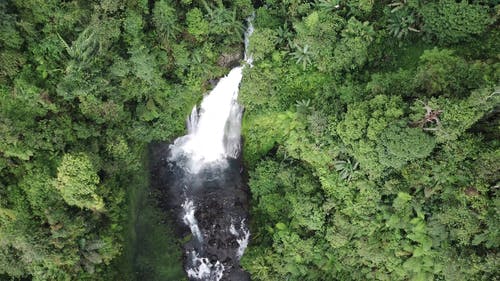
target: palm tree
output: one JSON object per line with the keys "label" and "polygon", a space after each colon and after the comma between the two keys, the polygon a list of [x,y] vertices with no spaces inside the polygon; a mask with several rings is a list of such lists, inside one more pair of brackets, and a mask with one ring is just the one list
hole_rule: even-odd
{"label": "palm tree", "polygon": [[86,271],[93,274],[95,270],[95,266],[103,262],[103,258],[99,252],[99,250],[105,247],[106,243],[100,240],[92,241],[88,242],[83,238],[79,241],[80,259],[80,264],[84,267]]}
{"label": "palm tree", "polygon": [[218,34],[228,35],[230,36],[226,39],[230,45],[232,43],[240,42],[244,29],[243,23],[238,19],[236,9],[230,11],[224,7],[223,1],[218,1],[216,6],[210,5],[204,0],[202,2],[207,13],[206,15],[210,24],[210,31],[214,34]]}
{"label": "palm tree", "polygon": [[420,25],[419,18],[417,13],[413,8],[409,6],[406,0],[401,2],[394,2],[388,5],[391,9],[390,12],[391,16],[388,20],[388,30],[390,34],[399,39],[401,39],[407,36],[412,32],[419,33],[420,31]]}
{"label": "palm tree", "polygon": [[301,100],[296,102],[296,105],[297,113],[305,115],[309,113],[310,112],[312,108],[310,105],[310,99],[306,99],[308,100]]}
{"label": "palm tree", "polygon": [[335,161],[335,168],[340,174],[341,179],[345,180],[349,182],[352,178],[356,171],[359,165],[359,163],[355,160],[352,161],[349,159],[345,160],[341,160]]}
{"label": "palm tree", "polygon": [[343,37],[348,38],[360,38],[367,42],[371,42],[375,36],[376,32],[375,32],[373,27],[368,21],[362,22],[359,21],[355,18],[351,18],[348,22],[345,29],[343,30],[342,35]]}
{"label": "palm tree", "polygon": [[303,70],[305,70],[307,66],[307,65],[311,63],[311,57],[314,53],[310,51],[309,46],[308,44],[304,45],[304,47],[302,47],[297,44],[294,45],[294,46],[296,50],[292,53],[290,54],[296,59],[296,63],[299,64],[301,63],[303,67]]}
{"label": "palm tree", "polygon": [[281,44],[285,45],[286,48],[288,48],[292,45],[291,41],[293,37],[293,34],[289,29],[287,22],[285,22],[283,26],[278,27],[277,31],[276,44],[281,45]]}
{"label": "palm tree", "polygon": [[340,8],[340,0],[321,0],[316,3],[316,5],[317,7],[328,12],[332,12],[339,8]]}

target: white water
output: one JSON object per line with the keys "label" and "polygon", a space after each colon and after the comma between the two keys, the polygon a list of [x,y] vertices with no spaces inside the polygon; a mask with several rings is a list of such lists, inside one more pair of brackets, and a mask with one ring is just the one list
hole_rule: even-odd
{"label": "white water", "polygon": [[[240,84],[243,70],[246,65],[252,66],[253,59],[251,55],[247,53],[250,36],[253,32],[252,17],[248,21],[248,28],[245,34],[245,50],[244,59],[246,64],[232,69],[227,76],[221,78],[216,86],[203,100],[199,108],[194,107],[187,122],[188,134],[175,140],[170,148],[171,154],[170,161],[182,162],[184,170],[193,176],[205,168],[219,165],[225,167],[228,158],[237,158],[240,151],[240,141],[242,108],[237,102]],[[185,269],[190,279],[218,281],[222,278],[225,268],[219,260],[212,264],[207,257],[203,257],[194,250],[187,253],[191,258],[191,266]],[[187,197],[182,205],[183,211],[183,222],[190,228],[191,232],[198,242],[203,242],[203,237],[195,217],[195,204]],[[236,230],[233,224],[226,230],[234,236],[239,245],[236,255],[239,260],[248,244],[250,233],[243,220],[240,224],[240,229]]]}
{"label": "white water", "polygon": [[243,255],[245,250],[248,245],[249,240],[250,236],[250,231],[242,226],[243,236],[243,237],[237,239],[239,246],[237,253],[237,256],[239,260]]}
{"label": "white water", "polygon": [[186,199],[182,206],[184,214],[183,217],[183,221],[186,225],[190,227],[191,232],[197,239],[200,243],[203,239],[202,235],[199,228],[197,221],[195,217],[195,209],[194,204],[192,200]]}
{"label": "white water", "polygon": [[[242,78],[242,67],[238,67],[231,70],[227,76],[222,78],[212,92],[203,99],[199,110],[194,108],[188,122],[189,126],[188,130],[189,134],[177,140],[174,144],[172,151],[174,157],[181,155],[187,156],[189,160],[187,169],[192,173],[197,173],[205,166],[210,163],[222,162],[229,157],[236,157],[239,150],[239,126],[234,125],[240,123],[239,116],[241,116],[241,108],[237,102],[238,90],[240,82]],[[228,136],[237,136],[237,139],[226,137]]]}
{"label": "white water", "polygon": [[244,223],[244,219],[241,223],[241,226],[239,232],[236,229],[233,223],[231,224],[230,229],[230,233],[237,237],[237,241],[239,245],[237,252],[237,256],[239,260],[242,256],[248,244],[250,236],[250,232],[249,231],[246,227]]}
{"label": "white water", "polygon": [[191,261],[194,267],[187,270],[188,277],[203,280],[210,280],[210,281],[214,280],[218,281],[222,278],[224,270],[224,265],[218,261],[214,264],[210,263],[209,258],[200,258],[195,251],[191,251]]}
{"label": "white water", "polygon": [[[216,86],[203,100],[199,109],[195,106],[192,111],[187,123],[188,131],[188,135],[178,138],[171,147],[172,154],[171,159],[175,161],[181,157],[187,157],[188,161],[186,170],[194,174],[198,173],[202,168],[215,163],[223,165],[227,158],[236,158],[240,150],[240,137],[242,108],[237,102],[239,87],[242,77],[242,73],[244,66],[239,66],[232,69],[227,76],[221,78]],[[251,66],[253,61],[252,55],[247,54],[247,50],[249,42],[249,37],[254,31],[249,18],[249,25],[245,35],[245,52],[244,59],[246,63]]]}

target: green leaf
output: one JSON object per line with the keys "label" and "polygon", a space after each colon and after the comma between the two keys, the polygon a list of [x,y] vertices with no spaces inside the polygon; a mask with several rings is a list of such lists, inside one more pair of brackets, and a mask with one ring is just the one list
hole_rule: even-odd
{"label": "green leaf", "polygon": [[287,228],[287,227],[284,223],[280,222],[276,224],[275,227],[279,230],[286,230]]}

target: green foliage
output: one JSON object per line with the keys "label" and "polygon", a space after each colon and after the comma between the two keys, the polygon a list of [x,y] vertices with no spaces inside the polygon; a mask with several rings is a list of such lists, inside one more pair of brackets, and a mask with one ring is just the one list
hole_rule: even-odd
{"label": "green foliage", "polygon": [[73,154],[66,154],[62,159],[62,161],[58,168],[56,188],[67,203],[72,206],[76,206],[82,208],[86,208],[97,211],[104,211],[104,203],[101,197],[97,193],[97,185],[99,182],[99,177],[97,176],[97,172],[90,159],[87,155],[81,154],[71,155]]}
{"label": "green foliage", "polygon": [[369,14],[373,8],[374,2],[373,0],[347,0],[346,3],[350,10],[350,13],[356,16],[359,16]]}
{"label": "green foliage", "polygon": [[426,50],[420,58],[419,65],[415,78],[415,86],[426,95],[436,95],[461,96],[480,85],[488,67],[477,65],[470,65],[463,59],[454,55],[453,51],[445,49],[441,50],[435,48],[431,50]]}
{"label": "green foliage", "polygon": [[285,190],[275,181],[276,175],[279,171],[279,163],[269,162],[260,164],[255,170],[255,174],[250,182],[255,187],[253,194],[257,198],[260,205],[257,209],[265,215],[266,219],[276,222],[282,215],[285,210],[288,210],[288,205],[286,201],[283,197]]}
{"label": "green foliage", "polygon": [[2,68],[0,71],[0,77],[4,78],[9,77],[9,78],[13,77],[18,73],[20,69],[25,63],[25,59],[18,52],[12,51],[5,51],[1,53],[0,54],[0,64]]}
{"label": "green foliage", "polygon": [[[152,191],[148,183],[148,171],[140,169],[128,181],[127,189],[129,206],[128,210],[127,222],[128,226],[126,230],[128,234],[125,238],[123,255],[119,258],[114,266],[118,272],[117,277],[127,281],[132,281],[141,279],[152,280],[185,280],[182,265],[182,255],[180,241],[175,238],[173,223],[170,219],[166,220],[164,213],[157,206],[156,200],[149,195]],[[141,166],[146,159],[138,160]]]}
{"label": "green foliage", "polygon": [[345,180],[350,181],[353,176],[353,175],[358,167],[359,163],[355,161],[352,161],[349,159],[345,160],[340,160],[335,162],[335,168],[340,174],[340,178]]}
{"label": "green foliage", "polygon": [[192,35],[198,40],[202,40],[203,39],[208,35],[209,31],[209,23],[204,19],[203,14],[201,10],[197,8],[195,8],[191,10],[186,14],[186,20],[188,27],[188,32]]}
{"label": "green foliage", "polygon": [[[288,25],[285,21],[285,24],[282,26],[278,27],[276,31],[276,35],[275,40],[278,45],[283,45],[286,47],[290,47],[291,45],[291,39],[293,38],[293,34],[289,29]],[[252,38],[254,36],[253,34]]]}
{"label": "green foliage", "polygon": [[[331,54],[333,51],[338,40],[339,34],[345,24],[345,19],[335,14],[324,12],[319,12],[315,11],[301,21],[293,24],[293,26],[297,34],[293,44],[288,43],[288,47],[293,47],[295,52],[291,54],[296,61],[300,59],[299,63],[311,64],[316,67],[321,71],[326,71],[331,68],[330,64],[332,63]],[[292,42],[291,38],[287,38],[283,40]],[[284,26],[282,32],[283,34],[286,27]],[[291,36],[291,34],[286,34],[287,36]]]}
{"label": "green foliage", "polygon": [[[251,244],[240,262],[255,280],[496,280],[498,276],[498,191],[499,157],[498,126],[499,82],[497,10],[496,1],[468,1],[264,0],[255,11],[255,32],[249,47],[256,60],[254,66],[245,68],[239,97],[246,110],[243,121],[244,153],[251,194]],[[152,141],[169,141],[184,132],[184,121],[192,107],[211,86],[208,81],[227,74],[221,58],[242,52],[243,26],[253,9],[251,0],[177,1],[75,1],[7,0],[0,5],[0,280],[179,280],[183,276],[178,241],[148,193],[146,165],[141,161],[145,146]]]}
{"label": "green foliage", "polygon": [[270,29],[258,29],[252,35],[249,48],[249,52],[252,54],[253,58],[257,61],[262,60],[266,56],[273,52],[277,38],[276,32]]}
{"label": "green foliage", "polygon": [[333,12],[334,11],[338,8],[340,7],[340,0],[320,0],[317,5],[321,10],[325,10],[329,12]]}
{"label": "green foliage", "polygon": [[402,39],[409,36],[412,32],[416,33],[420,33],[421,29],[419,20],[419,16],[414,9],[409,6],[404,4],[405,1],[393,3],[396,7],[390,10],[389,18],[387,27],[390,34],[398,39]]}
{"label": "green foliage", "polygon": [[435,146],[435,140],[430,136],[418,128],[412,128],[397,126],[391,126],[381,134],[380,139],[382,146],[379,145],[379,153],[380,163],[384,166],[392,167],[398,169],[408,162],[413,160],[427,157],[431,153]]}
{"label": "green foliage", "polygon": [[[241,42],[243,31],[243,24],[237,16],[236,7],[231,10],[227,9],[226,8],[221,0],[217,1],[217,5],[213,6],[209,5],[205,0],[203,0],[204,7],[206,12],[206,16],[209,23],[210,34],[215,36],[219,38],[219,42],[225,44],[233,44],[237,42]],[[222,40],[220,39],[225,38]]]}
{"label": "green foliage", "polygon": [[155,1],[153,12],[153,21],[158,34],[162,40],[168,40],[176,38],[176,33],[180,31],[179,27],[176,23],[176,12],[174,8],[170,6],[170,4],[165,0]]}
{"label": "green foliage", "polygon": [[279,142],[283,140],[284,136],[294,129],[297,123],[294,119],[293,113],[289,112],[285,112],[277,116],[275,115],[262,115],[257,118],[244,122],[243,129],[244,135],[248,136],[245,141],[249,144],[244,151],[244,157],[250,165],[254,165],[256,160],[264,156]]}
{"label": "green foliage", "polygon": [[[269,224],[265,231],[266,235],[256,239],[264,245],[276,252],[271,256],[261,256],[258,251],[268,251],[263,247],[253,249],[243,258],[242,263],[258,267],[259,271],[252,276],[264,280],[270,280],[284,276],[288,276],[294,280],[300,277],[308,279],[319,276],[317,272],[307,270],[308,265],[319,266],[315,256],[318,252],[313,239],[304,238],[322,230],[325,218],[325,211],[319,206],[323,200],[321,195],[318,191],[318,186],[307,171],[298,167],[292,168],[286,164],[272,161],[261,161],[251,175],[250,185],[254,187],[255,203],[254,207],[259,214],[257,225]],[[275,261],[280,264],[271,266]]]}
{"label": "green foliage", "polygon": [[440,119],[440,124],[432,130],[435,133],[437,142],[443,142],[454,141],[475,123],[483,117],[486,113],[491,111],[495,105],[499,103],[499,94],[491,88],[485,88],[483,89],[473,91],[467,98],[461,100],[440,98],[431,100],[431,108],[435,108],[443,111],[442,116]]}
{"label": "green foliage", "polygon": [[6,3],[1,3],[0,6],[0,56],[0,82],[6,78],[13,78],[19,71],[26,61],[26,58],[18,51],[21,47],[24,41],[24,39],[16,27],[16,16],[12,14],[7,13]]}
{"label": "green foliage", "polygon": [[370,82],[367,83],[366,88],[371,94],[376,95],[382,94],[389,95],[395,95],[405,97],[410,96],[414,93],[416,86],[414,83],[415,74],[414,71],[400,69],[396,72],[382,73],[377,73],[372,75]]}
{"label": "green foliage", "polygon": [[5,13],[7,12],[6,3],[1,4],[2,10],[0,17],[2,18],[0,28],[0,43],[2,48],[7,48],[16,49],[20,48],[24,40],[23,39],[19,32],[16,28],[15,23],[15,15]]}
{"label": "green foliage", "polygon": [[305,70],[307,66],[311,63],[311,57],[313,53],[310,49],[309,51],[309,45],[305,45],[304,47],[298,46],[300,45],[295,45],[295,50],[291,55],[296,59],[296,63],[298,64],[302,64],[303,71],[304,70]]}
{"label": "green foliage", "polygon": [[[124,241],[130,241],[127,211],[134,211],[138,206],[127,202],[129,180],[147,168],[139,162],[146,143],[151,141],[168,140],[184,131],[184,119],[192,106],[206,90],[206,81],[225,73],[226,69],[216,65],[217,59],[225,50],[220,48],[219,42],[240,42],[243,18],[250,14],[250,1],[238,1],[224,7],[218,5],[217,19],[203,14],[205,6],[198,2],[181,7],[170,1],[123,1],[109,0],[93,3],[78,1],[5,1],[0,4],[0,117],[0,256],[0,279],[21,278],[32,280],[115,280],[128,276],[134,281],[138,275],[121,273],[114,264],[124,248]],[[141,253],[143,270],[149,272],[149,261],[158,260],[151,278],[170,279],[180,276],[180,261],[158,253],[164,249],[179,256],[174,243],[166,248]],[[171,243],[173,234],[163,235],[166,229],[154,228],[154,239],[148,240],[149,245]],[[215,28],[221,17],[225,24],[223,33]],[[136,260],[123,265],[134,269],[140,261]],[[246,9],[243,15],[236,13],[236,9]],[[171,274],[162,270],[166,267],[172,268]],[[144,225],[149,227],[151,223],[146,219]],[[131,242],[132,248],[141,246]]]}
{"label": "green foliage", "polygon": [[[242,259],[242,265],[258,280],[489,280],[496,274],[498,230],[495,223],[498,177],[494,176],[498,169],[493,163],[498,160],[498,143],[495,139],[497,94],[493,88],[498,82],[494,53],[475,54],[465,45],[439,50],[410,28],[420,29],[423,1],[394,2],[388,15],[382,3],[372,6],[370,22],[363,23],[348,14],[359,13],[359,19],[368,14],[356,9],[357,4],[331,1],[318,1],[317,9],[292,22],[296,34],[285,33],[286,25],[272,22],[257,28],[278,30],[278,49],[291,55],[288,62],[276,51],[262,58],[244,77],[240,97],[246,108],[243,133],[245,140],[243,149],[249,169],[249,184],[252,194],[252,243]],[[404,23],[408,41],[396,41],[386,25],[389,15],[415,18]],[[306,68],[294,64],[300,54],[293,44],[313,50]],[[268,14],[279,13],[270,3]],[[295,115],[283,120],[284,115],[294,111]]]}
{"label": "green foliage", "polygon": [[373,27],[367,22],[362,23],[352,16],[349,20],[346,26],[342,32],[342,38],[336,47],[333,54],[334,58],[334,62],[331,66],[333,71],[337,72],[346,71],[351,71],[362,67],[366,62],[368,58],[368,49],[371,43],[375,39],[373,38],[374,32]]}
{"label": "green foliage", "polygon": [[350,150],[352,154],[360,164],[362,168],[374,175],[380,175],[386,167],[391,167],[391,161],[385,158],[390,156],[391,152],[386,152],[386,148],[380,146],[388,145],[381,139],[381,135],[386,133],[386,129],[399,124],[405,109],[401,100],[397,97],[390,97],[379,95],[371,100],[364,102],[349,105],[344,120],[337,125],[337,132],[343,142]]}
{"label": "green foliage", "polygon": [[488,7],[477,4],[470,4],[466,1],[459,2],[451,0],[441,0],[436,3],[429,3],[423,6],[421,11],[424,23],[424,30],[437,40],[440,44],[453,44],[461,41],[468,40],[473,36],[481,34],[488,26],[494,22],[493,18],[490,16]]}
{"label": "green foliage", "polygon": [[[282,109],[286,108],[282,103],[282,102],[275,86],[280,80],[284,72],[283,69],[272,68],[268,63],[268,67],[263,66],[258,69],[254,68],[246,69],[244,71],[244,75],[240,90],[242,94],[240,99],[246,108],[254,110],[265,111],[268,109],[275,109],[277,108]],[[275,57],[278,62],[282,60],[283,56],[277,53]],[[243,126],[245,126],[245,122],[243,122]]]}

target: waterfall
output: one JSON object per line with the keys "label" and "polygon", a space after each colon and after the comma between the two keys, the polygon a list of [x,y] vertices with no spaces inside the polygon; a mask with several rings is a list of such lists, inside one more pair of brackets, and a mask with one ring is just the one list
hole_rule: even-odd
{"label": "waterfall", "polygon": [[[219,82],[209,95],[205,96],[199,109],[194,108],[188,122],[188,130],[189,134],[177,139],[174,143],[172,149],[172,160],[176,160],[185,156],[188,160],[186,168],[190,172],[194,174],[198,173],[202,168],[215,164],[223,164],[228,157],[234,157],[239,152],[239,126],[235,125],[240,123],[241,109],[237,102],[237,98],[239,85],[242,78],[242,67],[236,67],[225,77],[221,78]],[[237,135],[237,138],[227,138]]]}
{"label": "waterfall", "polygon": [[[194,174],[198,173],[201,169],[211,165],[224,165],[226,158],[236,158],[240,150],[240,132],[241,126],[242,108],[237,101],[239,90],[239,85],[242,78],[244,65],[233,68],[228,75],[220,79],[216,86],[203,100],[199,108],[194,107],[187,121],[188,134],[175,140],[171,148],[172,155],[171,160],[176,161],[183,157],[188,159],[185,169]],[[245,47],[244,60],[247,65],[252,66],[253,58],[248,52],[249,37],[253,32],[253,27],[251,23],[252,16],[248,21],[248,28],[245,34]]]}
{"label": "waterfall", "polygon": [[247,200],[240,174],[242,169],[235,165],[240,153],[242,107],[237,102],[239,87],[245,66],[252,67],[253,58],[248,52],[249,38],[253,32],[252,17],[248,21],[248,27],[245,33],[245,42],[244,64],[232,69],[225,77],[221,78],[213,90],[204,97],[199,107],[194,107],[187,121],[188,134],[177,139],[170,146],[169,166],[171,170],[170,196],[181,201],[180,214],[181,222],[188,227],[192,235],[191,241],[185,245],[185,269],[190,280],[249,280],[248,274],[244,273],[239,266],[239,261],[249,241],[250,233],[245,223],[249,212],[245,208]]}

